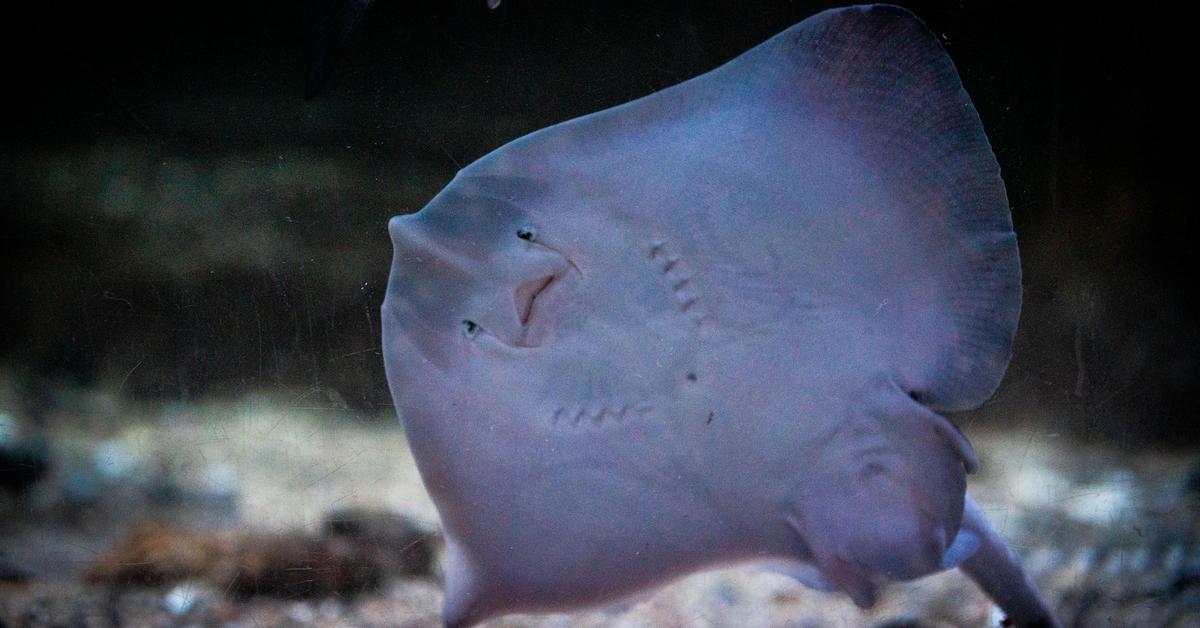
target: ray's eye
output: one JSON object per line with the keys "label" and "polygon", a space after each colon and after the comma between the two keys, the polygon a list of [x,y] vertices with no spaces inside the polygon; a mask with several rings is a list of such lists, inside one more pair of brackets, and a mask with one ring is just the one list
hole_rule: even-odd
{"label": "ray's eye", "polygon": [[480,329],[478,324],[470,320],[463,320],[462,325],[464,336],[468,338],[474,338]]}
{"label": "ray's eye", "polygon": [[536,236],[534,229],[527,226],[517,230],[516,234],[518,238],[526,241],[533,242]]}

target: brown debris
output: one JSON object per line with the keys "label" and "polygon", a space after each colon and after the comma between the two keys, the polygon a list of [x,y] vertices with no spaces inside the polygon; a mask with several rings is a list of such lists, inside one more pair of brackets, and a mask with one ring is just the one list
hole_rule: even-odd
{"label": "brown debris", "polygon": [[125,540],[102,555],[84,574],[87,582],[117,585],[161,585],[188,579],[199,578],[211,573],[231,552],[231,542],[220,535],[192,532],[154,520],[146,520],[133,524]]}
{"label": "brown debris", "polygon": [[296,532],[273,534],[257,532],[236,536],[190,531],[153,520],[135,524],[126,539],[100,557],[84,576],[90,582],[121,586],[132,584],[163,585],[186,580],[203,580],[224,591],[243,599],[259,595],[287,598],[332,595],[350,596],[379,589],[386,578],[398,576],[428,576],[432,570],[435,537],[401,516],[383,512],[360,510],[339,512],[329,515],[317,536]]}
{"label": "brown debris", "polygon": [[229,592],[242,599],[262,595],[288,598],[299,597],[315,597],[333,594],[347,596],[378,589],[385,575],[382,565],[370,547],[335,537],[308,537],[300,535],[246,537],[232,565],[232,575],[226,586]]}
{"label": "brown debris", "polygon": [[435,558],[435,536],[408,518],[391,512],[358,508],[352,508],[332,512],[327,515],[322,526],[323,534],[330,537],[338,537],[376,549],[385,571],[389,573],[418,576],[429,575],[432,571]]}

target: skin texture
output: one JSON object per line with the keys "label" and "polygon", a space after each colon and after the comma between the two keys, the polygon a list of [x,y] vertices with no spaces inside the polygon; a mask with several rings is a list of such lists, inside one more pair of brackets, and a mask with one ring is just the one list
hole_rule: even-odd
{"label": "skin texture", "polygon": [[970,443],[938,412],[976,407],[993,393],[1006,368],[1020,307],[1020,267],[1003,184],[980,121],[939,41],[902,8],[876,6],[827,11],[796,25],[712,72],[634,102],[560,124],[512,142],[465,168],[426,208],[388,224],[396,252],[383,313],[385,362],[392,392],[427,488],[439,508],[448,544],[445,622],[463,627],[504,613],[571,609],[616,600],[703,567],[755,560],[782,568],[813,587],[844,592],[862,607],[872,605],[879,585],[961,565],[1018,623],[1054,626],[1054,618],[1002,541],[965,496],[965,475],[977,465]]}

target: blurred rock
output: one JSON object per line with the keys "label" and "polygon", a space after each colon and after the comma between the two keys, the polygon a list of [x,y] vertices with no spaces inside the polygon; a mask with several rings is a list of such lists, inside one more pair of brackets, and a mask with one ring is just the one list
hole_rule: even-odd
{"label": "blurred rock", "polygon": [[328,548],[319,540],[300,533],[266,534],[259,533],[242,538],[235,553],[229,559],[224,568],[230,575],[227,592],[243,600],[260,595],[284,598],[312,597],[334,592],[352,592],[377,586],[380,574],[365,563],[364,557],[355,555],[351,548],[343,547]]}
{"label": "blurred rock", "polygon": [[0,447],[10,446],[16,442],[21,436],[21,427],[14,417],[6,413],[0,412]]}
{"label": "blurred rock", "polygon": [[220,463],[205,464],[198,469],[190,468],[182,471],[179,460],[156,458],[151,471],[145,479],[148,483],[145,489],[145,496],[151,504],[165,511],[174,511],[186,514],[188,523],[209,524],[231,523],[237,520],[241,488],[237,472],[231,465]]}
{"label": "blurred rock", "polygon": [[438,532],[424,528],[411,519],[393,512],[360,508],[351,508],[334,511],[327,515],[323,524],[323,534],[328,537],[340,537],[373,547],[377,552],[386,572],[402,575],[427,576],[432,573],[436,547],[439,537]]}
{"label": "blurred rock", "polygon": [[136,453],[120,441],[114,440],[109,440],[97,444],[92,450],[92,461],[95,469],[101,478],[107,481],[120,481],[128,479],[135,474],[142,465],[143,461]]}
{"label": "blurred rock", "polygon": [[365,509],[348,509],[334,512],[327,516],[316,538],[295,534],[271,535],[253,535],[242,540],[233,568],[230,591],[241,597],[264,595],[283,597],[313,597],[334,594],[345,596],[378,591],[386,578],[401,576],[426,576],[431,573],[437,537],[405,517],[391,512]]}
{"label": "blurred rock", "polygon": [[79,470],[73,470],[67,473],[62,483],[62,503],[65,508],[75,510],[95,506],[101,501],[103,492],[103,484],[96,475],[87,471]]}
{"label": "blurred rock", "polygon": [[0,584],[18,584],[26,582],[34,578],[36,574],[34,571],[22,565],[10,561],[0,556]]}
{"label": "blurred rock", "polygon": [[218,463],[206,466],[200,473],[194,495],[188,496],[193,504],[209,512],[218,514],[231,520],[235,518],[239,511],[238,504],[241,492],[239,478],[236,470],[231,465]]}
{"label": "blurred rock", "polygon": [[50,471],[52,454],[48,441],[40,432],[26,434],[20,421],[12,415],[0,413],[0,490],[13,498],[21,499],[28,495],[34,484],[43,478]]}
{"label": "blurred rock", "polygon": [[874,628],[931,628],[931,624],[926,623],[914,618],[893,618],[874,625]]}
{"label": "blurred rock", "polygon": [[164,597],[163,602],[168,611],[174,616],[179,617],[187,615],[196,605],[207,597],[209,592],[203,586],[193,583],[185,583],[173,587]]}

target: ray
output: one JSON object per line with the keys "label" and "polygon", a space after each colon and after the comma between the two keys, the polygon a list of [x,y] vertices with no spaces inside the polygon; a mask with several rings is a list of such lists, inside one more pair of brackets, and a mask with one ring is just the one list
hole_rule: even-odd
{"label": "ray", "polygon": [[465,627],[507,613],[571,610],[621,600],[702,568],[750,561],[788,568],[804,583],[843,593],[863,608],[874,604],[879,586],[960,566],[1023,625],[1056,625],[1052,612],[966,494],[966,476],[979,464],[968,439],[941,413],[977,407],[995,393],[1008,363],[1020,308],[1021,269],[1004,186],[982,124],[937,38],[910,12],[887,5],[829,10],[803,21],[711,72],[633,102],[559,124],[515,140],[467,166],[423,210],[388,223],[395,253],[383,313],[384,356],[389,385],[426,486],[438,508],[447,540],[445,623]]}

